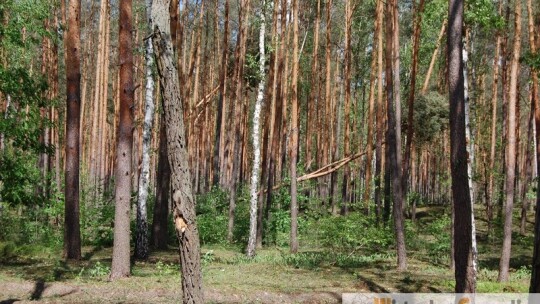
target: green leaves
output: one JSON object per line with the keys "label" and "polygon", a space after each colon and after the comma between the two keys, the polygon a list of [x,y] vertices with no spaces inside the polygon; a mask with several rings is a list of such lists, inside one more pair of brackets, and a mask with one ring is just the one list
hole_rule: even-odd
{"label": "green leaves", "polygon": [[478,25],[484,28],[489,29],[494,29],[499,30],[504,28],[505,26],[504,18],[498,15],[494,3],[490,0],[472,0],[466,1],[465,16],[465,20],[466,24],[473,25]]}

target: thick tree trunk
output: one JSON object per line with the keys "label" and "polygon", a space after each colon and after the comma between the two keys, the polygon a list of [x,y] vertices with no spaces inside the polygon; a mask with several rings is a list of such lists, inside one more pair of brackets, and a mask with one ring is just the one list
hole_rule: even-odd
{"label": "thick tree trunk", "polygon": [[185,130],[183,116],[183,101],[180,97],[178,74],[173,58],[173,47],[170,38],[170,29],[168,9],[170,0],[154,0],[152,7],[152,19],[154,27],[153,42],[156,55],[161,87],[165,106],[165,119],[168,126],[178,126],[174,128],[167,128],[168,157],[171,168],[171,181],[174,221],[180,246],[179,248],[181,265],[183,299],[184,303],[203,303],[202,284],[202,274],[201,270],[199,236],[196,222],[195,203],[193,194],[185,140]]}
{"label": "thick tree trunk", "polygon": [[516,157],[516,144],[517,138],[516,133],[516,129],[519,125],[517,119],[516,110],[518,101],[518,90],[519,62],[521,43],[521,0],[515,0],[515,24],[513,48],[510,70],[510,78],[508,100],[508,114],[507,155],[505,183],[506,187],[505,192],[504,219],[504,226],[503,230],[504,234],[500,260],[498,281],[503,282],[508,281],[509,273],[509,266],[511,251],[512,227],[512,216],[514,200]]}
{"label": "thick tree trunk", "polygon": [[115,216],[113,254],[110,279],[115,279],[130,276],[130,209],[131,187],[132,161],[133,133],[133,105],[134,101],[133,70],[132,40],[131,36],[132,26],[131,22],[132,18],[132,0],[121,0],[120,4],[119,35],[120,88],[120,98],[119,125],[117,131],[117,157],[115,185]]}
{"label": "thick tree trunk", "polygon": [[259,185],[259,181],[261,166],[260,130],[260,117],[262,106],[266,81],[265,68],[265,29],[266,25],[265,12],[265,1],[263,0],[260,15],[259,48],[259,73],[260,81],[258,86],[257,97],[253,118],[253,131],[252,135],[254,159],[251,177],[250,198],[250,226],[248,243],[247,248],[247,257],[254,257],[255,254],[256,244],[258,205],[258,196],[257,189]]}
{"label": "thick tree trunk", "polygon": [[405,270],[407,267],[405,242],[404,227],[402,176],[400,155],[401,145],[398,136],[397,116],[395,110],[398,105],[397,96],[399,88],[396,84],[396,79],[393,74],[395,71],[396,58],[395,35],[394,30],[396,30],[395,15],[397,11],[395,7],[397,4],[396,0],[387,1],[386,8],[387,16],[390,16],[386,21],[386,39],[387,43],[386,54],[386,68],[387,112],[388,129],[387,130],[387,139],[389,164],[392,184],[393,214],[394,218],[394,225],[396,242],[398,270]]}
{"label": "thick tree trunk", "polygon": [[79,161],[80,105],[81,101],[80,88],[81,77],[80,66],[80,17],[81,7],[80,0],[70,0],[68,10],[68,27],[65,44],[66,52],[66,78],[67,93],[66,132],[65,163],[65,221],[64,244],[64,257],[68,259],[73,259],[77,260],[81,258],[81,242],[79,216]]}
{"label": "thick tree trunk", "polygon": [[474,292],[476,284],[473,263],[471,208],[471,199],[469,189],[467,167],[467,145],[465,137],[465,109],[463,62],[463,43],[462,39],[463,21],[463,0],[449,0],[449,20],[447,40],[448,58],[448,73],[450,108],[451,169],[452,183],[454,222],[454,244],[455,276],[456,282],[455,293],[467,293]]}

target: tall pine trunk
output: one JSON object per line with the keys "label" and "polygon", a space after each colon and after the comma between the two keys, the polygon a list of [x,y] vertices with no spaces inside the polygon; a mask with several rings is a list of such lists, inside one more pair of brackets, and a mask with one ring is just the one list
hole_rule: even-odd
{"label": "tall pine trunk", "polygon": [[67,92],[66,132],[65,161],[65,221],[64,244],[64,258],[77,260],[81,258],[81,242],[79,216],[79,159],[80,155],[79,150],[80,116],[81,93],[80,86],[81,81],[80,62],[80,25],[81,5],[80,0],[70,0],[68,11],[68,27],[65,44],[66,52],[66,82]]}
{"label": "tall pine trunk", "polygon": [[503,282],[508,281],[509,275],[509,266],[511,251],[512,227],[512,216],[514,201],[516,159],[517,139],[516,128],[518,127],[516,114],[518,99],[518,90],[519,62],[521,43],[521,0],[515,0],[515,24],[513,48],[510,66],[510,81],[509,86],[507,118],[508,122],[507,147],[506,175],[505,180],[505,194],[503,239],[503,243],[500,260],[498,281]]}
{"label": "tall pine trunk", "polygon": [[133,75],[133,65],[132,42],[131,34],[132,28],[132,0],[121,0],[120,4],[119,35],[119,54],[120,70],[119,75],[120,89],[120,98],[119,121],[117,132],[117,157],[115,185],[115,216],[113,254],[110,278],[115,279],[130,276],[130,209],[131,187],[132,161],[133,135],[133,110],[134,98]]}

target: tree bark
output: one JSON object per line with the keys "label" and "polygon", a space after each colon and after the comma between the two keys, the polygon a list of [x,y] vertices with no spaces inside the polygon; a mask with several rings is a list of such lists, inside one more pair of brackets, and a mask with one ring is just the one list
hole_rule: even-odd
{"label": "tree bark", "polygon": [[403,183],[404,197],[407,197],[408,190],[409,170],[411,162],[411,151],[414,132],[414,105],[416,89],[416,78],[418,66],[418,55],[420,44],[420,37],[422,16],[425,0],[420,0],[419,8],[415,11],[416,17],[414,20],[413,47],[412,56],[411,78],[409,87],[408,106],[407,131],[407,135],[404,159],[403,160]]}
{"label": "tree bark", "polygon": [[160,82],[165,108],[165,119],[168,126],[178,126],[174,128],[167,128],[167,139],[168,157],[171,168],[171,182],[173,206],[173,216],[179,244],[182,278],[183,303],[203,303],[202,284],[202,274],[201,270],[199,236],[196,221],[195,206],[185,141],[185,129],[183,117],[183,101],[180,97],[178,73],[173,57],[173,47],[170,38],[170,29],[168,9],[170,0],[154,0],[152,7],[152,23],[154,28],[153,41],[157,64],[160,77]]}
{"label": "tree bark", "polygon": [[254,257],[255,254],[256,244],[258,205],[258,195],[257,190],[259,183],[261,164],[260,130],[260,117],[264,94],[264,90],[266,81],[265,68],[265,30],[266,26],[265,11],[265,1],[263,0],[261,8],[260,17],[259,48],[259,73],[260,81],[258,86],[257,97],[253,118],[253,131],[252,135],[254,159],[251,177],[250,198],[250,226],[248,243],[247,248],[247,257]]}
{"label": "tree bark", "polygon": [[290,206],[291,212],[290,253],[297,253],[299,245],[298,242],[298,213],[297,190],[297,166],[298,136],[299,132],[298,127],[298,75],[299,71],[298,54],[298,0],[293,0],[293,57],[292,80],[291,89],[292,93],[291,110],[291,133],[290,156],[291,200]]}
{"label": "tree bark", "polygon": [[515,0],[515,24],[513,48],[510,70],[510,78],[508,100],[508,114],[507,155],[505,185],[505,200],[504,211],[503,246],[502,246],[498,280],[500,282],[504,282],[508,281],[509,275],[509,266],[511,251],[512,227],[512,214],[514,201],[516,156],[516,144],[517,138],[516,133],[516,129],[519,125],[517,123],[516,110],[518,101],[518,90],[519,62],[521,43],[521,0]]}
{"label": "tree bark", "polygon": [[452,184],[454,220],[454,253],[455,265],[456,293],[474,293],[476,284],[473,263],[471,208],[471,199],[469,189],[467,167],[467,149],[465,135],[465,109],[463,62],[463,43],[462,39],[463,23],[463,0],[449,0],[449,16],[447,41],[448,59],[448,69],[450,116],[451,164]]}
{"label": "tree bark", "polygon": [[[534,231],[534,241],[532,265],[532,271],[529,292],[532,293],[540,293],[540,209],[536,207]],[[535,164],[537,173],[540,172],[540,107],[538,95],[538,85],[536,85],[536,93],[533,97],[535,132],[535,147],[536,162]],[[536,205],[540,207],[540,179],[537,179]],[[537,52],[540,41],[537,40],[534,49],[531,44],[531,52],[534,54],[538,54]],[[540,23],[538,19],[536,21],[536,27],[535,31],[537,34],[540,29]],[[528,0],[527,5],[532,6],[531,0]],[[533,18],[532,17],[529,10],[529,18]],[[535,72],[539,72],[536,69]],[[536,78],[536,83],[538,82]],[[538,18],[537,14],[536,18]]]}
{"label": "tree bark", "polygon": [[119,29],[120,97],[119,124],[117,131],[117,158],[115,188],[115,216],[113,254],[110,279],[116,279],[130,276],[130,209],[131,187],[132,161],[133,133],[133,105],[134,101],[133,70],[132,40],[131,36],[132,26],[132,0],[121,0],[120,5]]}
{"label": "tree bark", "polygon": [[397,96],[399,88],[396,83],[394,76],[396,60],[396,52],[394,32],[396,23],[394,18],[397,11],[396,7],[397,3],[395,0],[389,0],[386,5],[386,12],[389,17],[386,21],[386,39],[387,43],[386,50],[386,71],[387,109],[387,118],[388,124],[387,135],[387,139],[389,163],[392,185],[393,210],[397,255],[398,270],[405,270],[407,267],[404,229],[403,200],[401,160],[399,156],[401,144],[398,140],[398,135],[397,116],[395,110],[398,105]]}
{"label": "tree bark", "polygon": [[375,165],[375,185],[374,198],[376,206],[376,212],[377,222],[378,224],[382,216],[382,204],[381,189],[382,173],[384,161],[383,156],[383,146],[384,114],[383,91],[383,31],[382,27],[383,23],[383,4],[382,0],[377,0],[377,12],[376,17],[379,30],[377,34],[377,101],[376,124],[377,128],[376,133],[376,151],[375,156],[376,160]]}
{"label": "tree bark", "polygon": [[146,260],[148,257],[148,240],[147,203],[150,173],[150,147],[152,136],[152,132],[154,113],[154,82],[152,73],[153,59],[153,48],[151,40],[149,38],[146,42],[146,52],[145,56],[146,64],[146,82],[145,105],[145,110],[142,140],[143,140],[141,169],[139,185],[137,211],[137,231],[135,257],[137,259]]}
{"label": "tree bark", "polygon": [[[377,6],[375,14],[374,37],[374,46],[372,54],[371,63],[370,83],[369,98],[368,120],[367,133],[367,144],[369,148],[373,142],[373,120],[375,113],[375,94],[377,71],[377,62],[379,33],[381,29],[379,25],[380,11],[379,12],[380,1],[377,1]],[[371,194],[371,176],[373,152],[372,149],[368,149],[366,157],[365,185],[362,200],[363,200],[366,211],[369,211],[369,202]],[[378,212],[375,213],[379,216]]]}
{"label": "tree bark", "polygon": [[71,259],[77,260],[81,258],[81,242],[79,216],[79,160],[80,108],[81,98],[80,84],[81,80],[80,63],[80,21],[81,5],[80,0],[70,0],[68,6],[68,27],[65,44],[66,52],[66,79],[67,93],[66,132],[65,163],[65,221],[64,244],[64,258]]}

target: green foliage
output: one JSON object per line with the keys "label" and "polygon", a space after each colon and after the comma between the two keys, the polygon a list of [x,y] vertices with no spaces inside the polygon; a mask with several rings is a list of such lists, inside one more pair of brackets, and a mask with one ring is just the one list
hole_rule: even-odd
{"label": "green foliage", "polygon": [[[197,216],[197,221],[199,232],[199,236],[202,244],[223,244],[227,243],[228,224],[229,200],[228,194],[222,189],[215,187],[207,193],[198,196],[196,208]],[[233,234],[233,241],[243,245],[247,242],[249,230],[249,192],[242,188],[237,195],[235,214],[235,220]]]}
{"label": "green foliage", "polygon": [[44,199],[39,193],[36,193],[36,185],[42,183],[39,170],[36,166],[37,157],[31,153],[23,152],[16,153],[13,148],[7,148],[2,152],[0,152],[0,196],[5,203],[12,205],[24,204],[25,205],[32,205],[36,204],[41,205]]}
{"label": "green foliage", "polygon": [[327,217],[323,218],[318,221],[318,231],[321,243],[324,247],[332,250],[343,251],[349,251],[361,249],[378,251],[385,250],[394,243],[394,237],[393,230],[388,227],[378,227],[373,217],[368,217],[359,213],[353,213],[346,216],[334,217]]}
{"label": "green foliage", "polygon": [[[416,100],[414,106],[414,121],[415,137],[418,143],[422,143],[429,142],[438,134],[448,127],[449,111],[447,98],[435,91],[431,91],[424,95],[419,95]],[[405,110],[404,116],[405,118],[407,114]]]}
{"label": "green foliage", "polygon": [[114,209],[114,205],[113,194],[110,192],[104,192],[103,195],[93,199],[89,199],[92,197],[91,193],[92,189],[84,188],[81,194],[80,214],[82,242],[86,245],[94,245],[100,247],[113,245]]}
{"label": "green foliage", "polygon": [[431,241],[427,242],[426,247],[429,255],[439,262],[444,262],[448,260],[450,254],[451,240],[451,235],[450,231],[451,227],[451,221],[450,216],[441,216],[426,226],[425,231],[432,239]]}
{"label": "green foliage", "polygon": [[534,54],[529,51],[527,51],[520,60],[526,65],[537,70],[537,71],[540,70],[540,53]]}
{"label": "green foliage", "polygon": [[0,242],[0,262],[4,262],[12,260],[16,255],[16,246],[14,242],[10,241],[5,241],[7,242]]}
{"label": "green foliage", "polygon": [[505,24],[504,18],[498,15],[496,8],[493,1],[489,0],[472,0],[466,1],[465,16],[465,23],[467,24],[478,25],[485,29],[500,29],[504,28]]}

